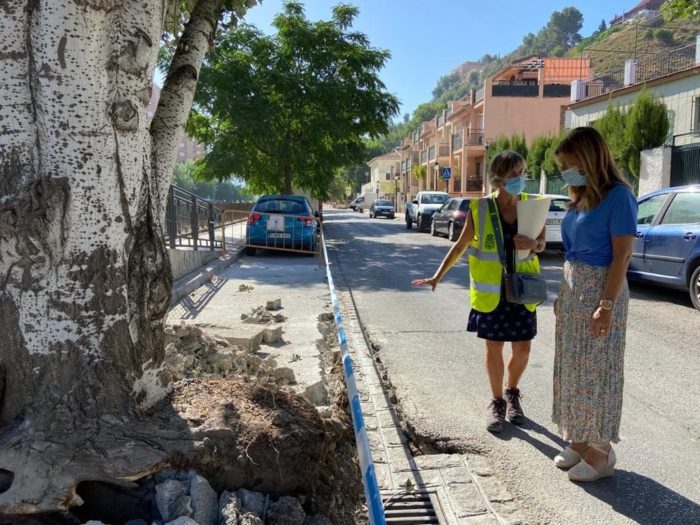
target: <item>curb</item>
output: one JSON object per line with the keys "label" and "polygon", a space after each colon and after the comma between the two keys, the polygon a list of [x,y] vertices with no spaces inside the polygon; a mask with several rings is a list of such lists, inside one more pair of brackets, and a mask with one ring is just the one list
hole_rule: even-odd
{"label": "curb", "polygon": [[229,266],[240,259],[243,249],[242,247],[225,254],[182,277],[173,282],[170,306],[171,308],[178,303],[181,299],[195,290],[211,278],[211,276]]}

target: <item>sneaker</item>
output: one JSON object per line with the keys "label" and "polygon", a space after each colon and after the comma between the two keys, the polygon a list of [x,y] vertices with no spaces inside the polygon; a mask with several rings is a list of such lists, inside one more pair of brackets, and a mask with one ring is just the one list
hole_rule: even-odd
{"label": "sneaker", "polygon": [[491,432],[497,433],[501,432],[506,413],[507,404],[504,399],[492,399],[492,400],[488,408],[487,426],[487,430]]}
{"label": "sneaker", "polygon": [[507,417],[512,424],[519,425],[524,425],[524,413],[520,404],[521,395],[519,389],[515,388],[510,388],[505,390],[505,396],[508,402]]}

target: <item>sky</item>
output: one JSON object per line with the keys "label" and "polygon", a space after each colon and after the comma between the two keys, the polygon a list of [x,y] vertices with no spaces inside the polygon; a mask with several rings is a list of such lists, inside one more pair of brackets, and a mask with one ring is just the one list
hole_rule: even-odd
{"label": "sky", "polygon": [[[413,112],[419,104],[430,101],[438,79],[465,61],[475,61],[487,54],[503,56],[518,47],[527,33],[536,33],[547,24],[552,13],[573,5],[583,14],[582,36],[588,36],[597,29],[603,19],[608,22],[616,15],[629,10],[637,4],[639,0],[588,0],[581,2],[546,0],[492,0],[488,2],[463,0],[343,0],[343,2],[357,6],[360,12],[353,25],[354,29],[367,35],[372,46],[390,51],[391,57],[379,75],[389,91],[401,101],[400,115]],[[273,33],[272,20],[282,9],[283,0],[263,0],[261,4],[250,9],[244,20],[267,33]],[[338,0],[307,0],[304,4],[307,18],[313,21],[332,18],[332,6],[342,3]]]}

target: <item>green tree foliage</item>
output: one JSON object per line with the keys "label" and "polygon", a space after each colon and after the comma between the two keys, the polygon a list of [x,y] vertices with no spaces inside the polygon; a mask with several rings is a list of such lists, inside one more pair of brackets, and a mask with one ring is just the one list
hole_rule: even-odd
{"label": "green tree foliage", "polygon": [[365,152],[363,137],[375,137],[388,133],[390,120],[398,111],[398,100],[387,91],[377,75],[389,57],[388,51],[372,48],[364,34],[352,30],[352,23],[358,13],[357,8],[346,5],[335,6],[331,21],[307,21],[301,2],[289,1],[274,19],[276,35],[266,36],[252,26],[244,25],[224,33],[211,53],[201,75],[195,100],[195,110],[188,124],[188,132],[210,147],[199,174],[207,179],[224,179],[234,175],[241,177],[256,192],[291,192],[293,187],[309,190],[315,196],[325,198],[337,167],[363,160]]}
{"label": "green tree foliage", "polygon": [[542,171],[547,150],[549,149],[553,141],[552,136],[541,136],[535,138],[532,143],[527,156],[528,168],[528,172],[531,178],[535,179],[539,179]]}
{"label": "green tree foliage", "polygon": [[488,149],[488,162],[490,162],[494,156],[503,151],[509,149],[515,151],[520,154],[526,159],[528,158],[528,150],[524,135],[520,134],[515,134],[511,136],[500,135],[493,140]]}
{"label": "green tree foliage", "polygon": [[640,155],[641,151],[658,147],[664,144],[668,137],[670,125],[666,105],[646,89],[643,89],[630,109],[627,119],[625,135],[629,150],[629,154],[627,166],[637,178],[640,173]]}
{"label": "green tree foliage", "polygon": [[524,159],[528,159],[528,149],[525,138],[524,134],[513,134],[510,138],[510,149],[520,154]]}
{"label": "green tree foliage", "polygon": [[[570,48],[581,40],[580,30],[583,22],[583,15],[579,10],[573,7],[568,7],[560,11],[553,12],[547,25],[536,34],[529,33],[523,38],[523,42],[515,53],[520,56],[532,54],[538,54],[544,56],[563,56]],[[509,55],[509,59],[515,58]]]}
{"label": "green tree foliage", "polygon": [[605,139],[618,166],[622,168],[626,169],[628,163],[630,152],[628,143],[626,137],[627,117],[627,113],[625,109],[615,105],[609,105],[604,115],[594,123],[594,127],[600,132]]}
{"label": "green tree foliage", "polygon": [[198,161],[187,161],[176,165],[173,174],[172,184],[178,186],[195,194],[201,198],[209,200],[224,201],[243,201],[252,200],[253,196],[248,193],[246,189],[230,180],[219,181],[203,180],[197,178],[197,173],[199,165]]}
{"label": "green tree foliage", "polygon": [[461,78],[459,72],[455,71],[447,75],[442,76],[438,81],[436,87],[433,89],[432,94],[434,99],[439,99],[447,91],[461,83]]}
{"label": "green tree foliage", "polygon": [[607,30],[607,25],[605,19],[602,19],[600,24],[597,30],[597,33],[601,33]]}
{"label": "green tree foliage", "polygon": [[670,21],[678,19],[700,20],[700,0],[667,0],[661,7],[661,13],[666,21]]}

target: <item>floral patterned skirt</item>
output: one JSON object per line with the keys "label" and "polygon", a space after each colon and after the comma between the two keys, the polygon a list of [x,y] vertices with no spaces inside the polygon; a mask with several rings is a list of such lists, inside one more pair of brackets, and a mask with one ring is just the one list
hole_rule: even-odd
{"label": "floral patterned skirt", "polygon": [[606,337],[592,337],[589,332],[591,317],[600,300],[609,268],[591,266],[581,263],[567,261],[564,266],[559,292],[556,325],[556,338],[553,386],[553,422],[558,425],[564,439],[573,442],[618,442],[623,394],[623,376],[626,327],[629,298],[629,292],[626,280],[614,305],[612,316],[612,327]]}

